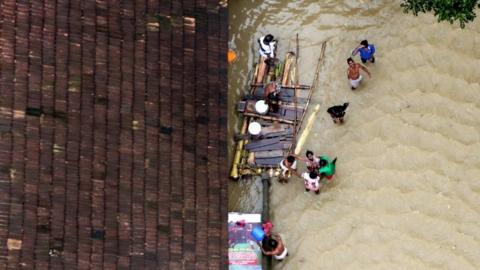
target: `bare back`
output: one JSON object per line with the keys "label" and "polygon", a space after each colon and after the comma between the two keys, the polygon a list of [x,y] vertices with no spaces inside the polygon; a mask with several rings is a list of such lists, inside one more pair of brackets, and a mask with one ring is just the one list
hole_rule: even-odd
{"label": "bare back", "polygon": [[278,245],[275,249],[275,250],[272,251],[273,255],[281,255],[284,251],[285,247],[282,240],[281,240],[280,236],[276,236],[279,238],[275,239],[278,241]]}
{"label": "bare back", "polygon": [[276,87],[275,83],[270,83],[265,86],[264,94],[264,98],[267,99],[268,99],[268,95],[271,93],[272,93],[276,91]]}

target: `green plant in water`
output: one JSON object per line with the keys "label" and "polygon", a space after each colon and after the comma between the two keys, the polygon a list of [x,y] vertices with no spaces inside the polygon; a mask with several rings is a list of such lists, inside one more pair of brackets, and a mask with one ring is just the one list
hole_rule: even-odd
{"label": "green plant in water", "polygon": [[420,13],[425,13],[433,11],[439,22],[443,21],[447,21],[452,24],[456,21],[458,21],[461,28],[465,27],[466,23],[473,21],[476,17],[475,10],[476,7],[480,7],[479,0],[403,0],[401,6],[405,13],[412,12],[416,16]]}

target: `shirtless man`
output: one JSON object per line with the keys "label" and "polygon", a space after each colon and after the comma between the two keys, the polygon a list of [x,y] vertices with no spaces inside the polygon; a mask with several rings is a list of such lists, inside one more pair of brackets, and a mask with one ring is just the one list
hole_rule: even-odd
{"label": "shirtless man", "polygon": [[277,113],[279,109],[279,91],[277,91],[277,86],[275,82],[270,82],[272,83],[268,83],[265,87],[264,94],[264,98],[269,106],[270,110],[274,113]]}
{"label": "shirtless man", "polygon": [[268,256],[273,256],[277,261],[281,261],[286,257],[288,256],[288,251],[283,242],[279,234],[272,234],[272,235],[265,237],[262,241],[262,245],[260,246],[263,253],[264,254]]}
{"label": "shirtless man", "polygon": [[360,69],[361,69],[368,74],[369,78],[371,78],[371,74],[370,73],[366,67],[360,64],[354,62],[353,58],[348,58],[347,61],[349,67],[347,71],[347,77],[349,80],[351,85],[351,89],[354,90],[359,86],[360,82],[363,78],[360,74]]}

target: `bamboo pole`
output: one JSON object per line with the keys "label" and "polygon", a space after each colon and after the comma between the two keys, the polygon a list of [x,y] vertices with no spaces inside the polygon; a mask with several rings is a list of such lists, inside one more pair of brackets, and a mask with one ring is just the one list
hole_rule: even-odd
{"label": "bamboo pole", "polygon": [[[295,114],[294,131],[293,136],[294,134],[294,138],[291,149],[290,150],[294,147],[296,143],[297,129],[297,116],[298,112],[297,107],[297,87],[295,87],[294,90],[294,98]],[[295,86],[299,85],[298,59],[299,55],[299,45],[298,32],[296,35],[296,46],[295,65],[295,77],[296,83],[295,81]],[[303,115],[306,113],[304,110]]]}
{"label": "bamboo pole", "polygon": [[[238,140],[232,167],[231,169],[230,176],[230,177],[234,179],[239,179],[238,166],[240,162],[241,156],[245,142],[243,139],[239,141]],[[248,120],[244,119],[241,130],[241,135],[243,135],[246,133],[248,125]]]}
{"label": "bamboo pole", "polygon": [[[307,101],[306,108],[308,108],[313,92],[316,89],[318,81],[319,75],[320,67],[323,62],[325,51],[326,46],[326,42],[323,42],[322,45],[321,52],[318,60],[314,77],[313,82],[312,80],[311,90],[308,97]],[[311,128],[313,124],[313,121],[315,117],[319,110],[320,106],[318,104],[315,108],[314,112],[309,117],[307,125],[304,131],[299,140],[299,141],[294,150],[294,152],[298,154]],[[301,126],[306,115],[306,111],[302,116],[302,117],[299,123],[301,124],[298,127],[298,132],[301,128]]]}
{"label": "bamboo pole", "polygon": [[292,63],[292,57],[293,53],[289,52],[288,52],[286,56],[285,64],[282,79],[282,85],[291,85],[287,82],[289,82],[290,75]]}
{"label": "bamboo pole", "polygon": [[260,115],[254,113],[250,113],[246,112],[248,113],[244,113],[245,116],[254,117],[266,120],[274,121],[278,121],[279,122],[293,125],[294,123],[293,121],[277,117],[270,116]]}
{"label": "bamboo pole", "polygon": [[305,128],[302,133],[298,140],[298,142],[295,147],[294,153],[298,155],[300,152],[301,148],[302,148],[307,136],[309,133],[312,127],[316,116],[319,111],[320,105],[317,104],[315,107],[314,111],[312,113],[309,117],[306,124]]}
{"label": "bamboo pole", "polygon": [[[313,92],[316,88],[318,83],[319,73],[322,62],[323,63],[326,46],[326,42],[325,40],[322,44],[321,52],[318,60],[313,81],[312,80],[311,90],[307,99],[306,109],[307,108],[308,108],[309,103],[310,103]],[[300,124],[302,123],[305,117],[306,113],[304,113],[300,122]],[[301,124],[298,128],[299,129],[301,128]]]}
{"label": "bamboo pole", "polygon": [[[311,86],[309,85],[291,85],[278,85],[282,88],[287,89],[295,89],[295,88],[304,90],[306,89],[310,89]],[[266,84],[260,83],[250,84],[251,87],[262,87]]]}

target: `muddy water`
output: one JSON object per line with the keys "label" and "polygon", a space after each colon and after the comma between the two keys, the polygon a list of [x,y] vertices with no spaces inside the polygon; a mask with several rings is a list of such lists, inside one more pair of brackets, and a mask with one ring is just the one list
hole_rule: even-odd
{"label": "muddy water", "polygon": [[[302,83],[310,82],[322,41],[329,40],[319,86],[314,95],[312,102],[321,106],[302,151],[308,148],[317,153],[338,157],[336,179],[319,194],[305,193],[301,181],[295,178],[287,185],[274,184],[271,191],[272,214],[276,229],[285,239],[290,252],[288,259],[275,265],[276,269],[480,269],[480,78],[478,68],[480,61],[480,18],[463,30],[444,22],[440,24],[430,15],[415,16],[403,14],[396,1],[251,1],[230,1],[230,42],[240,53],[240,60],[231,66],[229,83],[231,96],[230,106],[234,104],[234,95],[246,91],[248,73],[257,55],[250,47],[257,37],[271,31],[285,45],[298,32],[301,40],[300,66]],[[350,90],[346,77],[346,59],[355,45],[364,38],[377,46],[377,63],[366,65],[372,73],[355,92]],[[260,189],[257,182],[236,184],[232,183],[230,190],[230,209],[258,209],[258,201],[249,202]],[[328,106],[349,101],[350,105],[344,126],[334,126],[325,111]],[[231,133],[236,127],[235,122],[232,118]]]}

